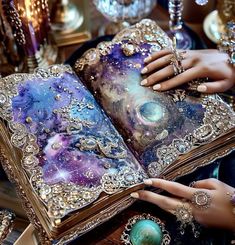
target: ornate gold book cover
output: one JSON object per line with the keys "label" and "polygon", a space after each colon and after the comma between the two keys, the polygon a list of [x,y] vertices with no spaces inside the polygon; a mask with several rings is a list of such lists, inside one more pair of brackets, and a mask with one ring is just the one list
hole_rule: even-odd
{"label": "ornate gold book cover", "polygon": [[34,74],[16,74],[1,79],[0,106],[0,138],[1,162],[10,179],[15,183],[29,217],[38,231],[43,244],[63,244],[92,229],[104,222],[133,203],[129,194],[134,190],[143,188],[143,179],[150,177],[164,177],[171,180],[186,174],[227,154],[234,149],[234,114],[230,107],[217,96],[207,96],[193,95],[184,90],[176,90],[164,93],[157,93],[148,88],[144,88],[139,85],[141,78],[140,71],[143,66],[143,60],[152,52],[171,46],[171,41],[167,36],[153,21],[144,20],[134,26],[119,33],[111,42],[99,44],[97,48],[89,51],[76,63],[75,69],[77,76],[70,66],[56,65],[46,69],[37,69]]}

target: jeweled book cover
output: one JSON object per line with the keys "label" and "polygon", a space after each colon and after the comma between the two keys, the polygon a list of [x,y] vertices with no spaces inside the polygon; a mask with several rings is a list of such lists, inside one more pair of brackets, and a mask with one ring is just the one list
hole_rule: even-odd
{"label": "jeweled book cover", "polygon": [[185,90],[176,90],[165,93],[157,93],[148,88],[144,88],[139,85],[141,77],[140,73],[144,58],[153,52],[171,46],[171,41],[163,31],[153,21],[145,20],[119,33],[111,42],[99,44],[97,48],[87,52],[75,65],[77,76],[70,66],[56,65],[46,69],[37,69],[34,74],[16,74],[1,79],[0,106],[0,138],[1,162],[11,181],[15,183],[30,220],[38,231],[42,244],[64,244],[87,232],[107,220],[133,203],[129,194],[134,190],[143,188],[143,179],[149,177],[164,177],[172,180],[226,155],[234,149],[234,114],[228,105],[217,96],[193,96]]}

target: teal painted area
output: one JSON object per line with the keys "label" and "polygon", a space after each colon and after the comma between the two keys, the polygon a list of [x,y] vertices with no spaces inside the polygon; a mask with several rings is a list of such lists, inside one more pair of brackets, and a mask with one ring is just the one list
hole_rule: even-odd
{"label": "teal painted area", "polygon": [[146,120],[150,122],[156,122],[163,118],[164,114],[164,110],[158,103],[152,102],[147,102],[141,106],[139,110],[142,117]]}
{"label": "teal painted area", "polygon": [[153,221],[151,220],[139,220],[141,221],[137,221],[133,226],[130,233],[130,238],[132,245],[161,245],[163,237],[163,234],[161,229],[159,225]]}

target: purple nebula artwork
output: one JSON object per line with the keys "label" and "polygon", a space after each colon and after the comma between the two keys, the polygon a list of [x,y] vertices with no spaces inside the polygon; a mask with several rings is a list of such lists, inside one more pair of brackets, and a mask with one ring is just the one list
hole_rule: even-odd
{"label": "purple nebula artwork", "polygon": [[65,72],[58,77],[49,77],[45,79],[38,77],[29,79],[18,85],[18,95],[12,99],[13,120],[25,125],[29,133],[34,134],[37,139],[37,143],[40,149],[38,154],[39,164],[42,169],[44,181],[48,184],[65,183],[72,183],[80,186],[89,187],[95,187],[100,185],[100,180],[105,173],[117,173],[127,166],[140,172],[140,167],[137,161],[125,144],[123,140],[89,91],[81,83],[76,74]]}
{"label": "purple nebula artwork", "polygon": [[171,144],[174,139],[182,140],[186,136],[191,133],[203,123],[205,108],[202,106],[201,99],[192,96],[186,95],[184,90],[180,89],[174,91],[162,92],[156,92],[149,88],[141,86],[140,83],[143,78],[140,71],[144,66],[144,59],[151,53],[153,48],[151,43],[143,43],[138,45],[135,52],[130,55],[125,53],[123,47],[126,41],[125,40],[118,43],[114,43],[107,54],[101,55],[99,61],[94,64],[87,65],[78,73],[82,80],[88,87],[95,96],[97,100],[108,114],[130,148],[142,165],[146,167],[152,162],[158,162],[157,151],[159,147]]}

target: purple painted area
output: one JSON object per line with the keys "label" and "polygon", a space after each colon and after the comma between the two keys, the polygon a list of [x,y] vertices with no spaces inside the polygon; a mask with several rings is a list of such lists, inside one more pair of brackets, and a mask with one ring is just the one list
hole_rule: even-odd
{"label": "purple painted area", "polygon": [[[19,95],[13,98],[12,102],[14,121],[19,122],[26,125],[28,131],[36,135],[40,151],[37,157],[43,170],[43,177],[46,182],[52,184],[63,182],[67,183],[71,182],[80,185],[90,187],[100,185],[100,180],[104,173],[117,172],[127,166],[133,167],[137,172],[140,168],[136,160],[128,149],[119,135],[107,117],[95,101],[93,97],[74,74],[65,73],[58,77],[54,77],[46,79],[36,78],[29,80],[18,86]],[[83,141],[88,138],[97,140],[101,146],[105,147],[110,142],[116,143],[116,146],[109,150],[110,155],[105,155],[98,146],[91,149],[85,148],[81,146]],[[111,157],[121,151],[127,151],[127,155],[121,158]],[[60,111],[64,111],[62,115]]]}

